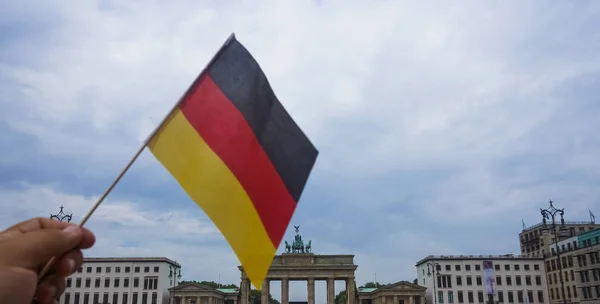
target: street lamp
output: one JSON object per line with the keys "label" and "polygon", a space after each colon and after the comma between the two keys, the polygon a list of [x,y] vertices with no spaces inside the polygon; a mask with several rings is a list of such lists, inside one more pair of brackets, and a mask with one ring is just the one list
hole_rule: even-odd
{"label": "street lamp", "polygon": [[563,303],[566,304],[565,292],[563,276],[562,265],[558,243],[558,238],[557,227],[555,219],[556,215],[560,213],[560,219],[561,223],[559,229],[562,231],[566,230],[564,218],[564,209],[558,209],[553,206],[553,201],[551,200],[549,201],[550,207],[547,209],[540,209],[543,220],[543,230],[548,230],[547,225],[547,220],[551,219],[552,223],[551,228],[555,236],[555,249],[557,254],[559,274]]}
{"label": "street lamp", "polygon": [[60,210],[58,214],[50,214],[50,219],[58,220],[58,221],[62,222],[67,221],[65,222],[70,222],[72,218],[72,213],[70,214],[66,214],[63,212],[63,208],[64,208],[61,204],[60,209]]}
{"label": "street lamp", "polygon": [[433,293],[434,303],[437,304],[437,294],[436,290],[437,278],[439,276],[441,267],[439,263],[435,262],[428,262],[427,265],[428,271],[426,276],[431,277],[433,272],[433,278],[434,276],[433,283]]}
{"label": "street lamp", "polygon": [[[176,267],[170,269],[170,272],[168,277],[170,280],[175,279],[175,283],[173,287],[172,288],[175,288],[178,284],[178,280],[182,279],[181,278],[181,269],[177,275],[177,269]],[[177,304],[177,299],[175,296],[175,290],[173,289],[173,293],[171,296],[171,297],[173,300],[173,304]]]}

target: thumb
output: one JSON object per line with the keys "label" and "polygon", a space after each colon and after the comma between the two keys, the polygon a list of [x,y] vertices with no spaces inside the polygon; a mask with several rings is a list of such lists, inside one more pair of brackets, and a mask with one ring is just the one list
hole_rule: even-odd
{"label": "thumb", "polygon": [[11,253],[12,259],[12,265],[23,267],[36,271],[39,266],[48,262],[52,257],[61,256],[74,248],[82,241],[83,235],[82,231],[77,225],[69,225],[62,230],[56,229],[44,229],[28,232],[10,239],[3,247]]}

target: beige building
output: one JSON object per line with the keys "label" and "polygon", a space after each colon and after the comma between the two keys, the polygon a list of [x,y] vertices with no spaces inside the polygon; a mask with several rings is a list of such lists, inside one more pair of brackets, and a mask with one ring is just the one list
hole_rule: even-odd
{"label": "beige building", "polygon": [[197,283],[191,282],[189,283],[185,283],[169,289],[171,296],[171,302],[169,303],[176,304],[237,304],[239,301],[239,289],[216,289]]}
{"label": "beige building", "polygon": [[[549,230],[551,223],[548,223],[545,227],[542,222],[527,228],[524,228],[519,235],[521,252],[521,255],[528,256],[536,256],[543,257],[552,250],[550,245],[556,241],[555,235],[556,234]],[[600,224],[595,224],[595,221],[591,220],[590,221],[572,222],[565,222],[565,230],[559,230],[560,223],[557,223],[557,233],[559,241],[576,236],[587,231],[589,231],[600,228]]]}
{"label": "beige building", "polygon": [[358,288],[358,303],[361,304],[418,304],[425,303],[425,296],[426,288],[415,284],[403,281],[378,288]]}
{"label": "beige building", "polygon": [[[484,261],[491,261],[493,272],[491,277],[494,281],[495,293],[492,297],[495,303],[525,303],[526,299],[531,303],[548,303],[548,294],[544,268],[544,262],[542,258],[536,257],[505,255],[450,255],[446,256],[429,256],[416,263],[418,284],[427,288],[427,304],[438,303],[488,303],[488,295],[486,291],[486,276],[484,270]],[[437,267],[439,274],[435,275],[432,267]]]}
{"label": "beige building", "polygon": [[94,258],[85,258],[82,267],[74,274],[67,279],[65,292],[61,298],[60,304],[165,304],[169,303],[169,294],[168,289],[177,285],[180,278],[181,265],[167,258],[157,257],[103,258],[98,257]]}

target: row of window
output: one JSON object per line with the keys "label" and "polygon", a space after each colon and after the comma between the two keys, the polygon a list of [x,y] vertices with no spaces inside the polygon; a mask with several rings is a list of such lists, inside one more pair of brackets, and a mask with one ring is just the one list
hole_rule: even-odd
{"label": "row of window", "polygon": [[[437,288],[452,288],[452,275],[439,275],[437,278]],[[513,280],[512,282],[513,277],[509,275],[504,277],[507,286],[512,286]],[[496,278],[496,286],[503,286],[503,276],[498,275]],[[519,275],[514,276],[515,280],[515,284],[518,286],[522,286],[522,277]],[[456,286],[462,286],[463,284],[462,276],[456,275]],[[542,285],[542,279],[540,275],[535,276],[535,285],[540,286]],[[525,285],[530,286],[532,285],[532,277],[528,275],[525,278]],[[472,276],[466,276],[466,286],[473,286]],[[483,286],[482,280],[482,276],[476,276],[476,286]]]}
{"label": "row of window", "polygon": [[[100,293],[79,293],[77,292],[72,294],[67,291],[63,296],[62,304],[91,304],[95,303],[128,304],[129,294],[125,293],[120,294],[118,293],[113,293],[111,298],[110,293],[103,293],[102,297],[102,301],[100,303]],[[146,293],[141,293],[141,297],[136,291],[131,294],[131,304],[157,304],[158,298],[158,294],[155,292],[150,294]],[[109,302],[110,298],[113,301]],[[119,303],[119,298],[121,300]]]}
{"label": "row of window", "polygon": [[[143,290],[158,290],[158,277],[151,277],[147,276],[143,278]],[[85,280],[82,278],[75,278],[74,288],[91,288],[91,278],[85,278]],[[119,288],[121,287],[121,278],[117,277],[112,278],[113,285],[112,287]],[[122,288],[128,288],[130,284],[130,277],[124,277],[122,281]],[[139,288],[140,279],[138,276],[133,279],[133,288]],[[107,288],[111,287],[111,282],[111,278],[106,277],[108,278],[104,278],[104,287]],[[95,278],[94,287],[99,289],[101,286],[101,278]],[[66,283],[66,287],[69,288],[73,287],[73,278],[67,278]],[[82,287],[82,282],[84,284]]]}
{"label": "row of window", "polygon": [[[573,298],[577,298],[577,289],[574,285],[571,289],[571,286],[565,286],[565,291],[566,293],[565,298],[569,299]],[[550,292],[550,296],[552,300],[560,300],[561,298],[561,294],[558,287],[554,288],[549,288]]]}
{"label": "row of window", "polygon": [[[559,278],[557,275],[557,273],[552,273],[554,274],[548,274],[548,284],[550,285],[555,284],[559,284]],[[564,282],[575,281],[575,277],[574,272],[573,270],[570,270],[570,277],[567,272],[568,271],[564,271],[564,275],[563,278]]]}
{"label": "row of window", "polygon": [[[522,266],[518,264],[514,264],[513,267],[514,271],[520,271],[520,266]],[[505,264],[504,266],[504,270],[510,272],[511,268],[509,264]],[[535,263],[533,268],[536,272],[540,270],[540,265]],[[530,265],[525,263],[524,267],[523,267],[525,271],[530,271]],[[475,266],[475,271],[481,271],[481,265],[477,264],[473,266]],[[501,268],[499,264],[495,264],[494,266],[496,271],[500,271],[502,269]],[[461,265],[454,265],[455,271],[461,271]],[[445,265],[445,271],[451,271],[451,265]],[[465,271],[471,271],[471,265],[465,265]],[[438,270],[442,270],[440,266],[438,266]],[[424,271],[425,271],[423,268],[423,274],[425,274]]]}
{"label": "row of window", "polygon": [[[105,268],[105,273],[111,273],[112,269],[111,265],[103,268]],[[104,267],[95,267],[95,273],[102,273],[102,268]],[[86,273],[92,273],[93,267],[87,266],[86,269]],[[141,268],[140,266],[135,266],[134,269],[134,273],[139,273]],[[131,267],[127,266],[128,267],[124,267],[124,272],[126,273],[130,273],[131,269]],[[148,273],[150,272],[150,268],[151,267],[148,266],[144,267],[144,273]],[[154,273],[158,273],[159,271],[159,267],[154,265],[153,269]],[[115,267],[115,273],[120,273],[121,271],[121,267]],[[82,273],[83,271],[83,266],[78,269],[77,273]]]}
{"label": "row of window", "polygon": [[[600,298],[600,285],[596,285],[593,290],[591,287],[583,287],[582,290],[583,295],[584,299],[592,299],[596,298],[596,299]],[[593,291],[594,289],[595,291],[595,296],[593,295]]]}
{"label": "row of window", "polygon": [[[484,298],[484,292],[482,291],[477,292],[477,302],[475,302],[474,294],[472,291],[468,291],[466,301],[465,300],[463,291],[457,291],[457,303],[487,303],[487,299]],[[524,296],[527,296],[529,303],[536,303],[532,291],[527,291],[527,294],[524,294],[523,291],[516,291],[518,303],[524,303]],[[504,292],[502,291],[497,291],[497,303],[505,303]],[[515,303],[514,292],[512,291],[507,291],[507,303]],[[454,291],[447,291],[447,303],[454,303]],[[538,303],[544,303],[544,298],[543,291],[537,291],[537,296]],[[437,303],[444,303],[444,291],[438,291],[438,299]]]}

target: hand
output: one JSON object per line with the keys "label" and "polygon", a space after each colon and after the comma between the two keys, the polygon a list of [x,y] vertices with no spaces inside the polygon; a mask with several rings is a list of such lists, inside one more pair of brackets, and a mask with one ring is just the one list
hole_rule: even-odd
{"label": "hand", "polygon": [[[13,226],[0,233],[0,297],[2,303],[19,304],[30,304],[35,297],[41,304],[57,303],[56,299],[65,291],[65,278],[75,272],[82,265],[83,257],[81,250],[92,247],[95,241],[94,235],[88,230],[73,224],[42,218],[35,218]],[[38,286],[38,274],[52,257],[56,257],[54,264],[49,273]]]}

